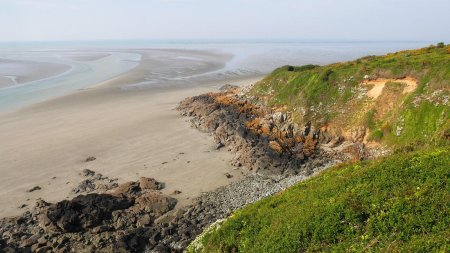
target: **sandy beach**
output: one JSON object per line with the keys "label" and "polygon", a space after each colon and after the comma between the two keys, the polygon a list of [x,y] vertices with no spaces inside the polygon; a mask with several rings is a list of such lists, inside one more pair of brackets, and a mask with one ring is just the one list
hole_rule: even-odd
{"label": "sandy beach", "polygon": [[[0,217],[16,215],[26,210],[17,208],[24,204],[32,207],[36,200],[41,198],[47,201],[57,201],[75,196],[70,192],[82,179],[80,173],[83,169],[88,168],[111,178],[117,177],[120,182],[135,180],[140,176],[153,177],[167,184],[163,192],[170,193],[177,189],[182,192],[178,197],[180,206],[189,203],[189,199],[240,178],[240,171],[234,169],[229,163],[232,155],[225,150],[217,151],[213,149],[210,137],[191,128],[189,123],[174,110],[180,100],[189,96],[215,89],[228,82],[222,81],[215,84],[186,88],[169,89],[127,90],[111,87],[108,82],[94,88],[82,90],[70,95],[51,100],[11,113],[0,115],[0,138],[2,142],[0,149],[0,174]],[[95,161],[86,164],[85,159],[89,156],[97,157]],[[250,83],[257,80],[252,78],[233,83]],[[39,185],[41,190],[28,193],[27,190]],[[234,175],[233,179],[227,179],[225,172]]]}

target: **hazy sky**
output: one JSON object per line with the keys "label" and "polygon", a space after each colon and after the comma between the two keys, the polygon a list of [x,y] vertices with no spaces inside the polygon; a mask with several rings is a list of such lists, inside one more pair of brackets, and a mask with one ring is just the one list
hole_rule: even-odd
{"label": "hazy sky", "polygon": [[37,40],[79,40],[126,39],[324,39],[335,40],[358,39],[365,40],[408,40],[441,41],[450,42],[450,0],[0,0],[0,41]]}

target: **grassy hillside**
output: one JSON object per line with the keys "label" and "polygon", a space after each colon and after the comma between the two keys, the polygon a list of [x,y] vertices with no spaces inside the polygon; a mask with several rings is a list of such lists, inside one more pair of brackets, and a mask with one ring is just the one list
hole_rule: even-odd
{"label": "grassy hillside", "polygon": [[[415,142],[435,144],[450,136],[449,104],[450,90],[450,46],[441,46],[431,46],[423,49],[403,51],[382,56],[369,56],[354,61],[323,66],[308,65],[300,67],[286,66],[276,70],[270,75],[254,86],[250,93],[255,99],[268,105],[292,113],[295,122],[301,125],[310,122],[317,128],[325,126],[340,135],[362,126],[367,129],[367,140],[380,142],[392,146],[404,146]],[[400,79],[396,81],[388,82],[379,97],[373,99],[365,94],[374,87],[369,84],[364,85],[364,81],[381,79],[379,78]],[[417,85],[412,91],[406,92],[405,84],[400,80],[404,78],[409,78],[416,81]]]}
{"label": "grassy hillside", "polygon": [[314,127],[324,129],[345,137],[353,129],[365,129],[365,142],[386,145],[396,151],[391,156],[369,161],[343,164],[330,169],[275,196],[270,197],[246,207],[218,226],[211,229],[191,244],[188,252],[402,252],[450,252],[450,105],[450,46],[441,45],[421,49],[404,51],[383,56],[369,56],[350,62],[321,66],[308,65],[300,67],[286,66],[277,70],[253,87],[248,95],[254,100],[290,114],[294,122],[300,125],[311,122]]}
{"label": "grassy hillside", "polygon": [[202,246],[196,249],[199,243],[192,244],[188,252],[272,252],[276,253],[289,252],[444,252],[450,251],[450,153],[448,149],[435,149],[416,153],[398,154],[382,159],[335,167],[310,180],[301,183],[280,194],[253,204],[236,213],[217,229],[209,232],[199,241]]}

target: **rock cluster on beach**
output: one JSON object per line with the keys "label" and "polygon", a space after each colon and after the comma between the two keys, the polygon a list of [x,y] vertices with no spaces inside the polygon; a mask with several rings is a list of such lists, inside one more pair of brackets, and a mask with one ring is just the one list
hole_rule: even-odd
{"label": "rock cluster on beach", "polygon": [[77,196],[71,200],[66,200],[53,204],[41,200],[37,203],[35,208],[19,217],[2,219],[0,223],[0,232],[1,238],[0,251],[5,252],[138,252],[149,246],[149,238],[158,236],[156,231],[163,229],[156,226],[154,221],[170,211],[176,206],[176,200],[159,192],[162,184],[151,178],[142,178],[137,182],[130,182],[122,184],[113,189],[100,194],[95,193]]}

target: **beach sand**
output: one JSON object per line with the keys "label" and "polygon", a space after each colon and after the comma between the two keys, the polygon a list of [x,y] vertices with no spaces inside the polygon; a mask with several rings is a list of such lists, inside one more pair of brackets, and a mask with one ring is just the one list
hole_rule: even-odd
{"label": "beach sand", "polygon": [[[69,95],[44,102],[7,114],[0,115],[0,165],[0,217],[16,215],[25,211],[28,207],[33,206],[38,197],[53,203],[74,196],[71,192],[83,179],[79,172],[87,168],[112,178],[118,178],[120,183],[137,179],[141,176],[152,177],[165,183],[166,187],[163,192],[169,194],[176,190],[183,192],[177,196],[180,206],[187,204],[193,198],[204,192],[215,189],[241,177],[241,171],[235,169],[228,163],[233,155],[225,150],[216,151],[210,136],[190,127],[190,123],[174,109],[183,98],[213,90],[228,82],[223,81],[208,85],[187,88],[157,89],[137,89],[125,90],[110,84],[113,80],[102,85],[79,91]],[[257,81],[258,77],[231,83],[251,83]],[[28,194],[27,190],[39,185],[43,189]],[[95,161],[86,163],[85,159],[90,156],[97,157]],[[231,180],[226,177],[225,173],[235,175]],[[29,206],[22,209],[17,208],[24,204]]]}

